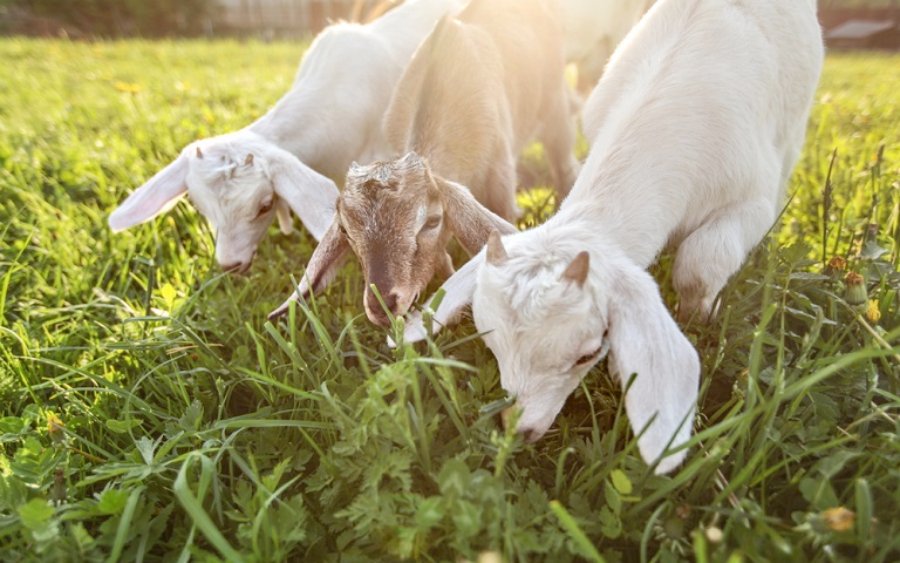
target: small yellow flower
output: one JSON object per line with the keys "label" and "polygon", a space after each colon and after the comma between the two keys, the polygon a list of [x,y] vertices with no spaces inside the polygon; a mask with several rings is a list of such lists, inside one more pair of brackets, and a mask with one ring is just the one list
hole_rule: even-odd
{"label": "small yellow flower", "polygon": [[879,304],[879,300],[873,299],[868,301],[866,312],[866,318],[872,323],[878,323],[881,318],[881,314]]}
{"label": "small yellow flower", "polygon": [[53,412],[49,412],[47,415],[47,427],[49,435],[54,439],[57,440],[63,437],[65,426],[62,420]]}
{"label": "small yellow flower", "polygon": [[136,94],[142,90],[140,84],[120,81],[116,81],[114,84],[115,89],[121,92],[125,93]]}
{"label": "small yellow flower", "polygon": [[842,506],[825,510],[822,514],[825,522],[829,529],[838,532],[844,532],[852,529],[855,523],[855,513]]}

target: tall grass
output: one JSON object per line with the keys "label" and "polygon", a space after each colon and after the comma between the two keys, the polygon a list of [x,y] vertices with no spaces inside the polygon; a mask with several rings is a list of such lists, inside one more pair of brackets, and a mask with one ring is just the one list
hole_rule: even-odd
{"label": "tall grass", "polygon": [[[105,228],[105,216],[125,194],[173,158],[187,141],[241,127],[266,109],[290,84],[302,47],[293,44],[86,42],[0,40],[0,347],[0,552],[5,560],[451,560],[486,558],[497,552],[506,560],[889,561],[900,556],[900,325],[898,311],[900,244],[900,57],[834,54],[828,60],[804,155],[794,177],[783,221],[721,295],[722,312],[713,324],[684,326],[704,361],[696,434],[684,466],[671,476],[655,477],[640,459],[621,407],[620,390],[601,365],[588,376],[544,440],[527,446],[499,426],[497,414],[506,404],[493,359],[467,322],[423,346],[391,349],[361,314],[362,281],[356,266],[350,264],[327,294],[273,326],[264,314],[280,302],[313,248],[309,236],[270,234],[249,277],[222,276],[214,265],[212,233],[194,210],[182,204],[167,216],[116,236]],[[545,217],[543,190],[529,192],[527,225]],[[669,256],[653,269],[671,305]],[[863,275],[866,298],[848,293],[847,273]],[[529,166],[540,171],[539,146],[529,151]]]}

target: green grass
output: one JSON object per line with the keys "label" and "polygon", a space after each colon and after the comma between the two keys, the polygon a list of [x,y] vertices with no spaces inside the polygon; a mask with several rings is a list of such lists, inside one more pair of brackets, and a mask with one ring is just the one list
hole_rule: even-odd
{"label": "green grass", "polygon": [[[294,44],[129,42],[89,44],[8,39],[0,41],[0,410],[0,556],[4,561],[116,560],[473,560],[495,551],[508,560],[886,561],[900,558],[900,274],[900,56],[837,54],[830,56],[783,222],[723,293],[722,314],[711,325],[684,327],[704,361],[700,405],[690,455],[678,473],[658,478],[640,460],[621,408],[620,391],[602,364],[591,372],[543,441],[527,446],[501,429],[497,414],[505,404],[496,365],[468,322],[422,347],[386,348],[384,335],[361,315],[362,280],[354,264],[310,310],[298,308],[288,322],[270,325],[264,314],[280,302],[313,248],[307,234],[283,236],[273,228],[249,277],[223,277],[214,265],[212,234],[200,216],[186,203],[151,223],[115,236],[106,229],[105,216],[129,191],[172,159],[187,141],[241,127],[266,109],[290,84],[302,47]],[[869,301],[850,305],[843,281],[848,269],[864,276]],[[673,307],[668,256],[653,271]]]}

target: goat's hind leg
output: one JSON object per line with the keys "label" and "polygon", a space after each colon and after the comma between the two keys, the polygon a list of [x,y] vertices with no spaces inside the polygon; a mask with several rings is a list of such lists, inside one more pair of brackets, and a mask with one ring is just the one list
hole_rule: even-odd
{"label": "goat's hind leg", "polygon": [[695,317],[705,322],[714,312],[712,308],[716,297],[732,275],[738,270],[753,247],[760,242],[775,220],[775,211],[773,202],[760,198],[728,206],[720,210],[683,240],[678,249],[674,265],[673,282],[680,299],[678,313],[679,320],[683,322]]}

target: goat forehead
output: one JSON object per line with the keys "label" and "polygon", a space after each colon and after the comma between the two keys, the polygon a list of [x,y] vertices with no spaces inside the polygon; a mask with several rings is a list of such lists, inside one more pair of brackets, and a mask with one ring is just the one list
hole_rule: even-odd
{"label": "goat forehead", "polygon": [[389,161],[378,161],[366,166],[353,165],[348,173],[346,184],[358,190],[380,190],[384,189],[397,190],[428,184],[428,171],[424,161],[418,158],[404,158],[399,160]]}
{"label": "goat forehead", "polygon": [[341,201],[341,212],[350,227],[356,230],[368,230],[373,236],[386,230],[386,234],[414,233],[424,222],[432,203],[426,193],[405,193],[389,188],[376,189],[370,187],[361,189],[357,188],[345,191]]}
{"label": "goat forehead", "polygon": [[272,192],[264,177],[258,174],[248,173],[236,174],[232,177],[227,175],[210,175],[198,174],[192,177],[188,176],[188,189],[193,199],[204,202],[207,206],[219,208],[222,212],[240,215],[255,209],[261,200]]}
{"label": "goat forehead", "polygon": [[491,301],[509,311],[517,325],[525,327],[534,326],[554,326],[559,317],[567,318],[581,309],[590,310],[590,292],[560,278],[568,262],[555,259],[552,255],[522,258],[511,255],[507,262],[499,267],[489,266],[483,269],[480,279],[479,287],[484,289]]}

